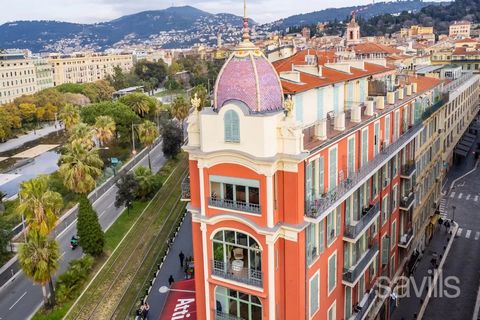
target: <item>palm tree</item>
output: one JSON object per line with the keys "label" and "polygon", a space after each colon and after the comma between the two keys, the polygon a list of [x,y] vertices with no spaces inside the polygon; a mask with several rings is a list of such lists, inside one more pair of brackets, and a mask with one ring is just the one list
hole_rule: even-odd
{"label": "palm tree", "polygon": [[147,114],[150,110],[155,108],[156,103],[155,99],[154,99],[142,93],[136,92],[124,96],[119,99],[120,102],[130,107],[137,114],[142,117]]}
{"label": "palm tree", "polygon": [[145,199],[153,190],[155,184],[154,177],[151,170],[143,166],[139,166],[134,170],[135,179],[138,183],[137,194],[141,199]]}
{"label": "palm tree", "polygon": [[41,235],[47,236],[54,229],[60,211],[63,207],[63,201],[62,197],[59,193],[49,190],[48,185],[48,176],[44,175],[40,175],[32,179],[21,183],[19,193],[19,199],[20,201],[17,207],[17,211],[25,217],[29,229],[37,232]]}
{"label": "palm tree", "polygon": [[59,266],[58,259],[60,258],[59,245],[57,241],[32,230],[28,235],[28,239],[26,243],[20,246],[18,254],[18,259],[25,275],[34,281],[33,282],[42,286],[43,296],[45,305],[49,306],[47,290],[46,285],[49,284],[51,297],[50,304],[52,306],[55,302],[55,298],[53,286],[52,277],[56,272]]}
{"label": "palm tree", "polygon": [[66,148],[65,153],[60,157],[59,164],[60,162],[59,172],[63,179],[64,185],[70,190],[77,193],[86,194],[95,188],[96,180],[102,173],[103,162],[99,156],[97,148],[88,149],[83,146],[79,140],[71,142]]}
{"label": "palm tree", "polygon": [[116,126],[114,120],[109,116],[99,116],[96,121],[94,126],[95,134],[95,135],[98,140],[100,144],[100,146],[102,146],[110,141],[113,137],[116,130]]}
{"label": "palm tree", "polygon": [[138,127],[138,132],[139,138],[143,145],[147,146],[149,148],[148,153],[148,157],[149,167],[151,171],[151,168],[150,149],[153,144],[158,136],[159,132],[158,127],[152,121],[146,120]]}
{"label": "palm tree", "polygon": [[70,104],[68,104],[64,106],[59,115],[60,120],[63,122],[67,131],[71,130],[72,128],[80,122],[80,114],[78,108]]}
{"label": "palm tree", "polygon": [[69,141],[71,142],[75,141],[79,141],[85,148],[90,149],[94,146],[93,135],[94,137],[94,129],[88,125],[82,122],[79,122],[71,131]]}
{"label": "palm tree", "polygon": [[188,117],[189,113],[189,105],[183,97],[184,96],[177,96],[173,102],[171,108],[171,112],[173,116],[174,117],[179,121],[181,122],[182,126],[182,138],[183,136],[184,120]]}

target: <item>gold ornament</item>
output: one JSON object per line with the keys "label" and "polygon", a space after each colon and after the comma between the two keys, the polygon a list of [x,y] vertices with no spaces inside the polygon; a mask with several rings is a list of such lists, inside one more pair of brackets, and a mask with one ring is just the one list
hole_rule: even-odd
{"label": "gold ornament", "polygon": [[289,95],[287,99],[285,100],[284,104],[284,108],[287,113],[289,113],[293,111],[294,109],[294,101],[293,101],[291,96]]}
{"label": "gold ornament", "polygon": [[201,107],[201,99],[199,98],[198,97],[197,93],[195,93],[193,98],[191,100],[191,104],[195,109],[196,110],[200,111]]}

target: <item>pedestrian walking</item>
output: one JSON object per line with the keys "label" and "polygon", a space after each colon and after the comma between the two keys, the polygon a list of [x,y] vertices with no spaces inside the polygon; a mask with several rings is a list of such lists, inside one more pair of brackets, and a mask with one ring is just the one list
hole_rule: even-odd
{"label": "pedestrian walking", "polygon": [[183,264],[184,262],[185,256],[182,250],[179,255],[180,263],[181,268],[183,268]]}
{"label": "pedestrian walking", "polygon": [[174,282],[174,280],[173,275],[170,275],[169,280],[168,278],[169,286],[171,286]]}
{"label": "pedestrian walking", "polygon": [[145,302],[142,315],[143,319],[146,319],[144,320],[148,319],[148,313],[150,308],[148,303],[146,302]]}

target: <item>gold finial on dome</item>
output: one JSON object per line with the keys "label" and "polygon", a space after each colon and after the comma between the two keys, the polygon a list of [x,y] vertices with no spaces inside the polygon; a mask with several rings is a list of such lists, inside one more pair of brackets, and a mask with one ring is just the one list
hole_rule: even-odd
{"label": "gold finial on dome", "polygon": [[247,12],[247,7],[246,0],[244,0],[244,12],[243,23],[242,36],[242,40],[238,46],[237,47],[237,51],[240,50],[251,49],[255,48],[254,44],[250,42],[250,38],[248,21]]}
{"label": "gold finial on dome", "polygon": [[288,97],[284,102],[284,107],[286,115],[291,114],[293,114],[292,113],[294,109],[294,102],[291,96],[292,95],[288,95]]}
{"label": "gold finial on dome", "polygon": [[200,109],[201,104],[201,100],[198,96],[196,92],[191,100],[191,105],[196,109],[194,110],[200,111],[201,107]]}

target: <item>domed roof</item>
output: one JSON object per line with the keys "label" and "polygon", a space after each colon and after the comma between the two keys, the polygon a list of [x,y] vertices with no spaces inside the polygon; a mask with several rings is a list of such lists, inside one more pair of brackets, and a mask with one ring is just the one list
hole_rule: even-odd
{"label": "domed roof", "polygon": [[229,58],[218,75],[214,93],[215,97],[214,108],[218,110],[229,100],[239,100],[246,104],[246,105],[252,113],[259,112],[283,110],[283,93],[278,75],[271,63],[266,58],[258,48],[249,50],[236,50]]}
{"label": "domed roof", "polygon": [[234,100],[242,101],[249,108],[250,112],[255,113],[283,110],[283,93],[279,77],[273,66],[267,59],[259,49],[250,42],[249,37],[248,19],[246,13],[246,2],[244,2],[244,16],[242,42],[236,48],[222,68],[217,78],[214,91],[214,108],[218,111],[227,101]]}

